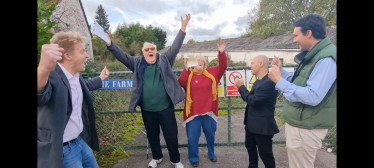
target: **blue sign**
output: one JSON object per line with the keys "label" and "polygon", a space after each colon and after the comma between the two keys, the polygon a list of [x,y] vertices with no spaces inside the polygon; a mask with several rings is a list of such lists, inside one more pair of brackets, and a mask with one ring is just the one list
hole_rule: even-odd
{"label": "blue sign", "polygon": [[99,89],[130,89],[132,88],[132,84],[133,80],[131,79],[107,79],[102,81],[102,88]]}

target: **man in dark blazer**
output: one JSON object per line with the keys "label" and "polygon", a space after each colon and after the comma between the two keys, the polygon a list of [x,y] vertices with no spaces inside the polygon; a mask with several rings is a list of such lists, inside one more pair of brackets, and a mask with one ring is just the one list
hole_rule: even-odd
{"label": "man in dark blazer", "polygon": [[244,122],[246,134],[245,139],[245,145],[247,149],[249,157],[249,164],[248,168],[258,168],[258,154],[266,167],[264,168],[276,168],[275,161],[272,149],[273,142],[272,139],[275,133],[280,133],[276,122],[274,118],[275,106],[278,92],[275,88],[275,84],[268,76],[268,68],[269,64],[268,57],[264,55],[259,55],[254,57],[250,66],[253,76],[254,74],[257,78],[249,92],[244,85],[243,79],[235,78],[235,85],[238,89],[243,100],[247,103],[245,113]]}
{"label": "man in dark blazer", "polygon": [[99,146],[95,123],[95,113],[91,96],[90,91],[98,89],[102,87],[102,81],[109,76],[109,72],[105,67],[99,76],[88,80],[84,80],[80,73],[85,70],[85,62],[88,57],[84,47],[86,41],[86,37],[82,36],[77,32],[58,32],[50,40],[51,44],[46,44],[41,47],[41,56],[37,72],[37,154],[38,168],[53,168],[98,167],[93,150],[99,151]]}

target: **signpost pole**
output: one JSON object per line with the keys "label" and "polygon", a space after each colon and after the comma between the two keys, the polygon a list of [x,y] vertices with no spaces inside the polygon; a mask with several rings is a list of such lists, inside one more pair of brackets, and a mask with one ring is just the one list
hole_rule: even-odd
{"label": "signpost pole", "polygon": [[231,141],[231,96],[228,96],[228,142],[230,145]]}

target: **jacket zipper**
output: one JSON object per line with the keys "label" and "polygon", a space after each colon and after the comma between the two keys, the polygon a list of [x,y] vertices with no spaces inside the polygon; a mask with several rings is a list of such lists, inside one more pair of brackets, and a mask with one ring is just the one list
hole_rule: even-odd
{"label": "jacket zipper", "polygon": [[302,118],[302,115],[304,107],[304,104],[302,104],[302,108],[299,114],[299,119],[301,122]]}

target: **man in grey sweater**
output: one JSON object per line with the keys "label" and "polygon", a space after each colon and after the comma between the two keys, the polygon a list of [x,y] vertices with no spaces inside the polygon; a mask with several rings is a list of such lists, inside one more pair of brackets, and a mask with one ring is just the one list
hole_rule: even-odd
{"label": "man in grey sweater", "polygon": [[144,57],[137,57],[128,55],[112,41],[106,42],[107,48],[113,55],[116,59],[122,63],[133,72],[133,81],[131,99],[129,109],[129,111],[133,112],[137,106],[140,106],[144,124],[147,133],[147,137],[151,148],[153,159],[148,165],[149,168],[154,168],[161,162],[163,156],[160,143],[160,125],[162,130],[172,164],[177,168],[182,168],[184,167],[180,160],[180,154],[178,148],[178,131],[174,109],[175,109],[174,105],[182,101],[186,97],[175,75],[172,70],[177,55],[183,43],[186,32],[186,27],[190,19],[190,14],[187,14],[185,19],[181,18],[181,28],[169,50],[161,55],[157,51],[157,46],[154,44],[149,42],[145,42],[142,49]]}

